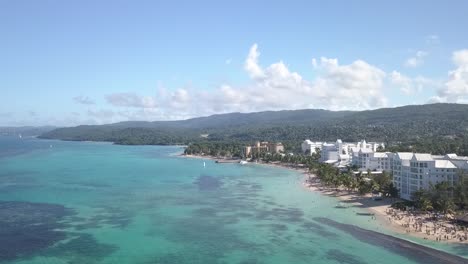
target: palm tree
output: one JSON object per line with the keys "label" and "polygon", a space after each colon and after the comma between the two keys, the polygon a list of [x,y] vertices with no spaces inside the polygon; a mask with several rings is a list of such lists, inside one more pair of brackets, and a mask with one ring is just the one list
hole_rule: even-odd
{"label": "palm tree", "polygon": [[428,196],[429,196],[428,192],[422,189],[415,192],[414,192],[412,196],[412,200],[414,201],[415,207],[423,211],[426,211],[432,209],[432,204]]}
{"label": "palm tree", "polygon": [[450,194],[452,190],[452,188],[446,181],[435,184],[434,186],[431,185],[430,195],[431,201],[435,210],[442,212],[443,212],[445,216],[446,214],[454,209],[454,206],[453,199]]}

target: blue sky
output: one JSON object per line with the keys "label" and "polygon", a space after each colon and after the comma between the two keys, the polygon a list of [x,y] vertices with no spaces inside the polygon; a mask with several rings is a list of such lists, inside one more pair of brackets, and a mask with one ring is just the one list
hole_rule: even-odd
{"label": "blue sky", "polygon": [[468,103],[468,37],[466,33],[468,2],[464,1],[337,1],[200,1],[70,1],[17,1],[0,1],[0,125],[58,125],[97,124],[129,120],[168,120],[235,111],[245,112],[269,110],[312,108],[361,110],[433,102]]}

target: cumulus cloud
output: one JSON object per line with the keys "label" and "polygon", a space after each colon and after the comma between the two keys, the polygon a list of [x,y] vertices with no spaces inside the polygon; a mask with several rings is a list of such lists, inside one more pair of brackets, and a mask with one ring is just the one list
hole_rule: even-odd
{"label": "cumulus cloud", "polygon": [[468,103],[468,49],[463,50],[455,51],[452,56],[452,60],[456,68],[448,73],[448,80],[442,88],[438,92],[438,96],[431,98],[431,101],[440,102]]}
{"label": "cumulus cloud", "polygon": [[259,49],[258,48],[257,44],[254,44],[250,49],[250,50],[246,59],[244,68],[250,76],[251,78],[255,79],[264,77],[264,75],[263,71],[259,65],[258,63],[258,59],[260,55],[260,54],[257,49]]}
{"label": "cumulus cloud", "polygon": [[175,92],[171,93],[170,105],[172,108],[181,109],[185,109],[191,103],[191,99],[189,93],[186,89],[177,89]]}
{"label": "cumulus cloud", "polygon": [[249,82],[243,85],[233,85],[226,83],[220,85],[214,89],[188,89],[182,88],[172,91],[160,86],[156,96],[142,96],[131,93],[123,93],[108,95],[106,98],[109,103],[117,107],[123,107],[127,109],[116,112],[116,115],[125,120],[136,120],[181,119],[219,113],[312,108],[322,108],[335,110],[352,109],[369,109],[387,106],[387,100],[383,93],[387,74],[382,70],[362,60],[357,60],[349,64],[340,64],[338,59],[323,57],[319,59],[313,59],[311,70],[315,71],[316,78],[310,81],[305,79],[298,73],[291,70],[282,60],[265,67],[260,64],[260,53],[256,43],[250,49],[244,63],[244,69],[250,78]]}
{"label": "cumulus cloud", "polygon": [[[261,65],[258,45],[254,44],[250,49],[244,63],[244,69],[250,80],[242,85],[236,85],[224,83],[213,89],[180,88],[175,90],[167,89],[160,84],[154,96],[144,96],[131,93],[117,93],[106,96],[108,103],[118,108],[113,113],[95,112],[87,114],[95,118],[101,117],[106,120],[160,120],[183,119],[214,114],[233,112],[247,112],[271,110],[315,108],[321,108],[333,110],[356,110],[373,109],[388,106],[388,100],[385,94],[389,93],[393,94],[398,91],[406,95],[415,95],[428,90],[439,90],[437,97],[431,98],[432,102],[437,101],[459,102],[468,101],[468,50],[458,51],[453,54],[453,61],[457,68],[449,73],[449,80],[445,83],[420,76],[410,77],[398,71],[386,72],[378,67],[363,60],[356,60],[349,63],[340,63],[339,59],[323,57],[312,59],[311,70],[316,78],[309,80],[305,79],[301,74],[290,69],[282,60],[266,66]],[[415,56],[422,58],[427,54],[419,52]]]}
{"label": "cumulus cloud", "polygon": [[348,65],[340,65],[337,59],[330,59],[322,57],[319,64],[316,65],[320,71],[318,76],[312,87],[314,92],[320,100],[319,105],[328,109],[367,109],[387,106],[387,100],[383,93],[384,84],[386,73],[382,70],[361,60],[357,60]]}
{"label": "cumulus cloud", "polygon": [[156,100],[154,97],[150,96],[140,96],[134,93],[114,93],[116,94],[111,94],[106,96],[106,98],[107,102],[114,106],[122,107],[143,108],[156,108],[157,106]]}
{"label": "cumulus cloud", "polygon": [[93,105],[95,104],[94,100],[93,100],[90,98],[86,96],[77,96],[73,98],[74,101],[79,104],[89,105]]}
{"label": "cumulus cloud", "polygon": [[407,59],[405,63],[405,66],[408,67],[417,67],[423,64],[425,58],[428,54],[427,52],[423,51],[420,50],[419,52],[418,50],[414,56]]}
{"label": "cumulus cloud", "polygon": [[361,60],[355,61],[347,65],[340,65],[337,59],[332,59],[324,57],[312,60],[312,65],[318,77],[312,81],[305,80],[299,73],[290,70],[282,60],[263,68],[259,62],[260,53],[256,43],[250,49],[243,68],[251,78],[251,83],[242,87],[236,87],[226,84],[220,86],[215,93],[216,99],[212,110],[219,112],[242,111],[253,111],[308,108],[316,107],[330,109],[366,109],[386,106],[386,99],[382,93],[385,75],[384,71]]}
{"label": "cumulus cloud", "polygon": [[439,88],[441,86],[440,82],[422,76],[418,76],[413,78],[407,76],[397,71],[392,71],[390,75],[390,81],[392,85],[400,89],[401,92],[407,95],[419,93],[426,89],[426,90],[431,89]]}

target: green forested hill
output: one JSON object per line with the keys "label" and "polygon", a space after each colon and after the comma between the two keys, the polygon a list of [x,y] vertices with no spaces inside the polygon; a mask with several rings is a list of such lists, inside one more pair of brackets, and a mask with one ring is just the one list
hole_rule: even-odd
{"label": "green forested hill", "polygon": [[58,129],[45,133],[40,137],[47,138],[69,140],[83,140],[110,141],[120,144],[188,144],[194,142],[251,142],[257,140],[280,141],[286,142],[291,149],[297,148],[301,141],[307,138],[312,140],[333,141],[339,138],[345,141],[355,141],[363,139],[383,141],[395,148],[406,148],[411,147],[415,150],[435,153],[452,152],[468,155],[468,105],[458,104],[429,104],[427,105],[416,105],[365,111],[342,111],[312,110],[272,111],[253,113],[239,113],[223,114],[178,121],[136,122],[123,122],[114,124],[97,126],[82,126]]}

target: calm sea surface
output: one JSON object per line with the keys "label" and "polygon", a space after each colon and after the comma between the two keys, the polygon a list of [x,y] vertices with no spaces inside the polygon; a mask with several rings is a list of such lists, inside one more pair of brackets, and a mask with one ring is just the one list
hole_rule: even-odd
{"label": "calm sea surface", "polygon": [[[179,158],[175,155],[183,150],[179,147],[141,146],[120,146],[104,143],[51,141],[26,138],[0,137],[0,263],[238,263],[351,263],[355,264],[374,263],[432,263],[374,236],[356,231],[352,227],[338,224],[345,223],[376,231],[382,231],[383,227],[369,217],[355,215],[359,208],[335,209],[337,200],[307,191],[302,187],[303,175],[292,171],[255,165],[219,164],[207,160],[204,168],[203,160]],[[418,243],[435,247],[456,255],[468,257],[467,246],[448,245],[412,239]]]}

